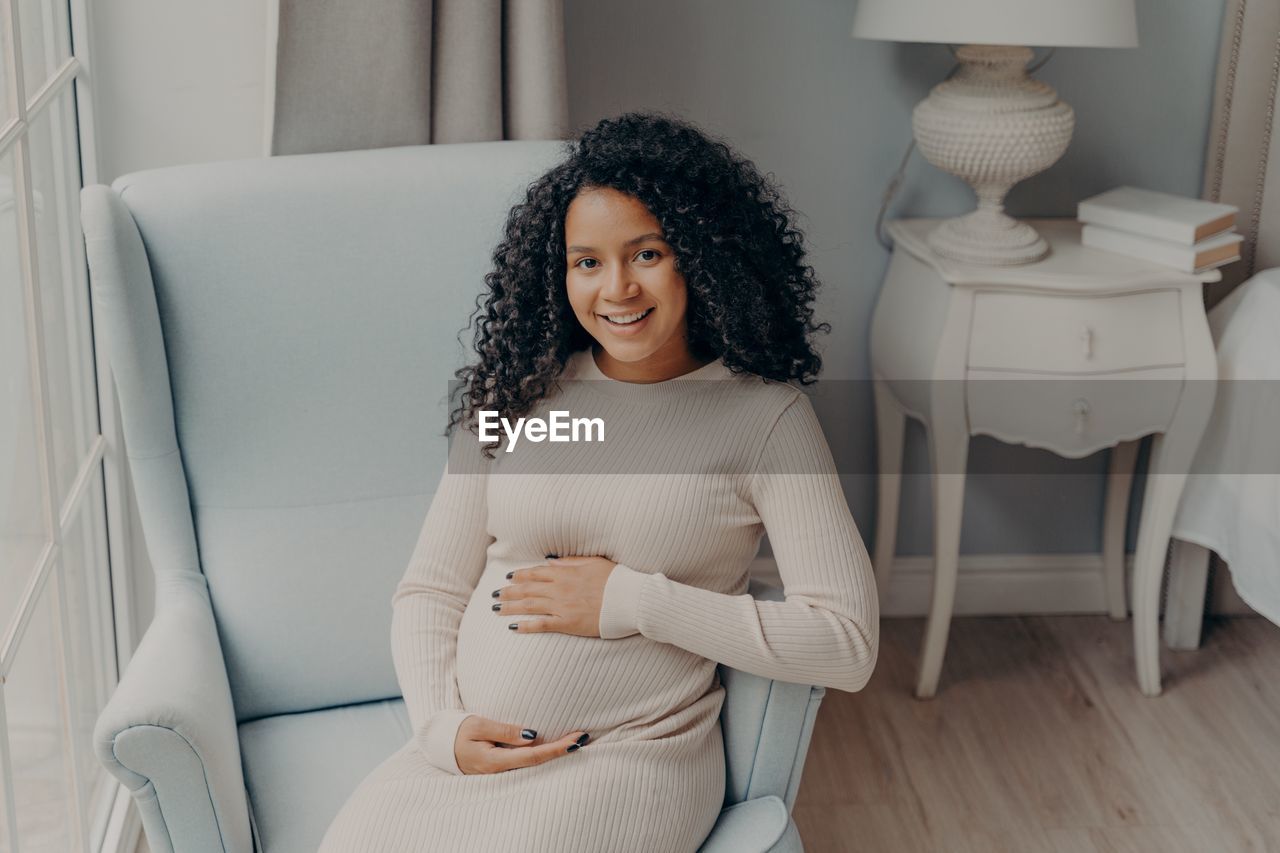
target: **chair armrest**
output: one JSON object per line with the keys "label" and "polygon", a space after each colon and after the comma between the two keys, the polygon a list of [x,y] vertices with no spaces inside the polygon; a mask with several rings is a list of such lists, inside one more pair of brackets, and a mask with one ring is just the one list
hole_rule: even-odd
{"label": "chair armrest", "polygon": [[152,853],[211,851],[218,853],[252,853],[246,792],[239,750],[237,724],[223,657],[205,581],[198,571],[158,575],[156,614],[111,699],[95,723],[94,746],[99,760],[133,793]]}
{"label": "chair armrest", "polygon": [[[781,799],[788,810],[794,805],[818,709],[826,691],[825,687],[769,679],[722,665],[719,669],[720,679],[727,692],[720,720],[725,741],[727,770],[726,803],[736,803],[771,796]],[[753,578],[747,591],[755,598],[762,600],[783,600],[783,589]]]}
{"label": "chair armrest", "polygon": [[698,853],[799,853],[803,850],[797,829],[791,819],[787,806],[776,796],[765,796],[729,806],[722,811],[710,834],[699,849]]}

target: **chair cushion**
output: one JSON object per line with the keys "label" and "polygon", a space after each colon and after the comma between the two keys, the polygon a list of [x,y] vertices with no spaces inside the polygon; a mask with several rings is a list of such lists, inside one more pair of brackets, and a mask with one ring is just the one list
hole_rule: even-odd
{"label": "chair cushion", "polygon": [[240,745],[258,853],[315,853],[326,829],[348,797],[372,770],[411,738],[411,728],[402,699],[397,699],[266,718],[240,725]]}
{"label": "chair cushion", "polygon": [[[258,853],[315,853],[330,822],[359,783],[411,737],[411,729],[402,699],[397,699],[259,719],[239,726],[241,751]],[[786,805],[777,796],[764,796],[725,808],[701,853],[745,853],[792,849],[776,846],[792,826]]]}

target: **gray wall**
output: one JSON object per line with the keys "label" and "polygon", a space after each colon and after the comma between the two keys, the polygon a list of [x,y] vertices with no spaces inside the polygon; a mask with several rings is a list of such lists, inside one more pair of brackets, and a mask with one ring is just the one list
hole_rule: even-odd
{"label": "gray wall", "polygon": [[90,36],[98,179],[104,184],[127,172],[171,165],[262,156],[264,152],[264,126],[269,4],[266,0],[226,0],[211,4],[175,3],[164,0],[112,0],[106,3],[91,3]]}
{"label": "gray wall", "polygon": [[[866,379],[868,324],[888,257],[872,234],[883,188],[911,138],[910,110],[952,67],[945,46],[871,42],[849,37],[855,3],[848,0],[649,0],[565,0],[571,125],[578,130],[619,111],[650,108],[675,112],[728,140],[782,184],[808,233],[812,262],[825,284],[817,312],[835,328],[822,339],[825,380]],[[1140,48],[1131,50],[1063,49],[1036,75],[1055,87],[1078,114],[1075,138],[1063,161],[1012,191],[1007,207],[1014,215],[1073,216],[1078,199],[1124,183],[1190,195],[1199,195],[1223,0],[1138,0]],[[961,550],[967,553],[1081,552],[1099,550],[1105,452],[1077,462],[979,437],[971,447],[971,470],[1025,470],[1028,474],[971,476]],[[856,389],[821,389],[815,402],[842,471],[873,472],[874,435],[870,395],[861,383]],[[968,187],[915,156],[890,216],[941,216],[962,213],[974,204]],[[931,549],[927,484],[923,477],[907,477],[898,552],[923,555]],[[865,536],[874,529],[874,479],[866,472],[845,477],[848,501]],[[908,437],[908,470],[928,470],[922,432],[913,424]]]}

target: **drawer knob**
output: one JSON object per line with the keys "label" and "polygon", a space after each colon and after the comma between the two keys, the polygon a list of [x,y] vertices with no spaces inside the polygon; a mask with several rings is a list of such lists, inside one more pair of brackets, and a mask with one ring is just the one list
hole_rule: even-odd
{"label": "drawer knob", "polygon": [[1085,430],[1086,424],[1090,409],[1087,399],[1079,398],[1073,402],[1073,409],[1075,416],[1075,425],[1074,430],[1077,435],[1082,435]]}
{"label": "drawer knob", "polygon": [[1085,326],[1080,333],[1080,337],[1082,344],[1082,354],[1085,359],[1091,359],[1093,356],[1093,349],[1094,333],[1092,328]]}

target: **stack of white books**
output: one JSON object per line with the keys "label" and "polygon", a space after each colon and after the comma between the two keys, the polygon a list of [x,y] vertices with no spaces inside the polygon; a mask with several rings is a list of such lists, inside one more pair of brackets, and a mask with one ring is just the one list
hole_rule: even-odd
{"label": "stack of white books", "polygon": [[1078,208],[1078,218],[1084,225],[1082,232],[1083,245],[1147,260],[1190,273],[1198,273],[1239,260],[1243,237],[1235,229],[1238,210],[1235,206],[1125,186],[1108,191],[1080,202]]}

